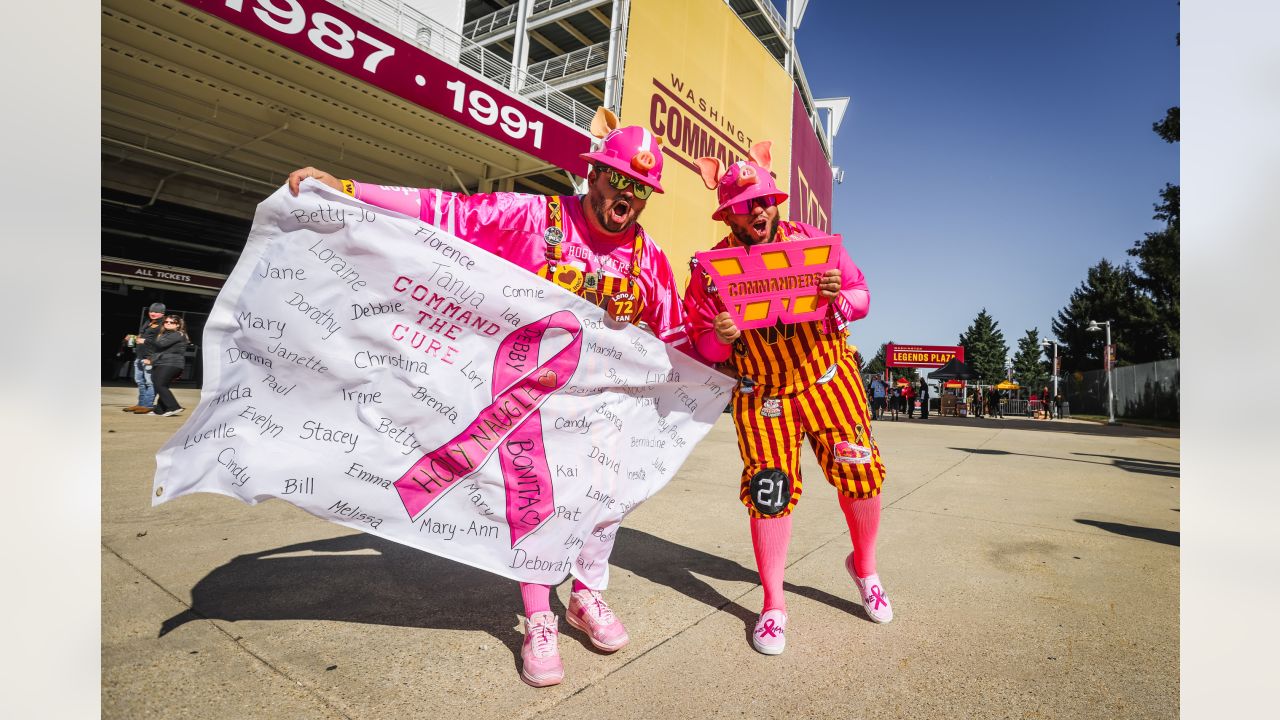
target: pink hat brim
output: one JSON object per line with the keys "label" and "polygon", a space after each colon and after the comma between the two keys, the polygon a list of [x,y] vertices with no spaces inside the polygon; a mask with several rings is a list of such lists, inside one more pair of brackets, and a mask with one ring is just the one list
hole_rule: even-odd
{"label": "pink hat brim", "polygon": [[718,207],[713,213],[711,217],[713,221],[723,220],[729,206],[735,203],[748,201],[753,199],[772,195],[778,198],[777,203],[780,205],[788,199],[789,195],[774,188],[767,187],[761,183],[757,183],[752,187],[733,197]]}
{"label": "pink hat brim", "polygon": [[626,163],[611,155],[599,152],[580,153],[580,159],[592,163],[604,164],[640,182],[653,187],[656,192],[663,193],[664,191],[659,182],[650,176],[642,175],[637,172]]}

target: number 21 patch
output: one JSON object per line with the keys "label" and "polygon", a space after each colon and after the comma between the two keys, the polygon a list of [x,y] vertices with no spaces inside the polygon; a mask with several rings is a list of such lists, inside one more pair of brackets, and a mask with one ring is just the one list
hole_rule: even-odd
{"label": "number 21 patch", "polygon": [[776,418],[782,416],[782,410],[781,399],[777,398],[765,398],[760,409],[761,416],[768,418]]}

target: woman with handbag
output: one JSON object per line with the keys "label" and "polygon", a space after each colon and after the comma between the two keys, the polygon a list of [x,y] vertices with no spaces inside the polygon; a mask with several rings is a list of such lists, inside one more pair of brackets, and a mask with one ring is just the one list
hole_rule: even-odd
{"label": "woman with handbag", "polygon": [[179,405],[170,388],[170,384],[182,371],[185,365],[185,348],[190,342],[183,319],[177,316],[166,316],[163,321],[161,332],[152,343],[152,355],[143,362],[150,364],[152,380],[156,394],[156,400],[153,411],[154,416],[177,416],[185,410]]}

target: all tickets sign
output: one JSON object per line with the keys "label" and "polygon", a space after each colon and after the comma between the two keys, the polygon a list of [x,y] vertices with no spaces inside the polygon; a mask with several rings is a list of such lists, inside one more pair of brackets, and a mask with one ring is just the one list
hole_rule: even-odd
{"label": "all tickets sign", "polygon": [[954,357],[964,362],[964,346],[937,346],[915,345],[901,345],[890,343],[886,345],[886,367],[940,368]]}

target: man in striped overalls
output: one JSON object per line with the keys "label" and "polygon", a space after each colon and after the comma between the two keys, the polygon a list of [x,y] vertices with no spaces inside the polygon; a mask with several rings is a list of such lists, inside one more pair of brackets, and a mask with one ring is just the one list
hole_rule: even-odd
{"label": "man in striped overalls", "polygon": [[[764,605],[752,636],[752,645],[763,654],[779,654],[784,650],[787,619],[783,583],[792,512],[802,493],[799,453],[803,439],[808,439],[829,482],[835,487],[850,530],[853,550],[844,562],[859,591],[865,611],[874,622],[890,622],[893,612],[875,568],[875,546],[880,514],[880,494],[885,471],[872,431],[865,390],[845,324],[866,316],[870,298],[863,274],[837,243],[837,266],[820,276],[818,292],[829,300],[827,316],[821,320],[740,331],[719,299],[709,275],[695,266],[684,302],[691,340],[706,360],[722,363],[739,377],[732,405],[744,467],[739,495],[749,514],[753,546],[764,592]],[[719,205],[711,219],[725,222],[731,232],[714,249],[754,246],[829,235],[810,224],[779,220],[779,206],[787,199],[771,178],[768,140],[751,147],[750,158],[723,168],[717,158],[700,158],[698,163],[707,187],[718,191]]]}

